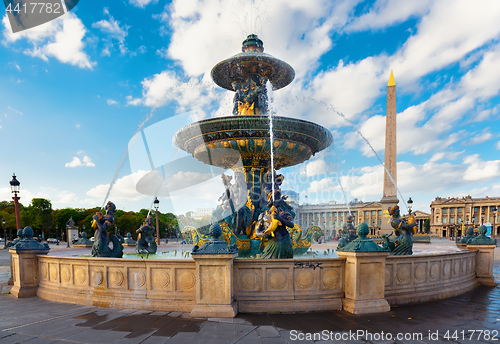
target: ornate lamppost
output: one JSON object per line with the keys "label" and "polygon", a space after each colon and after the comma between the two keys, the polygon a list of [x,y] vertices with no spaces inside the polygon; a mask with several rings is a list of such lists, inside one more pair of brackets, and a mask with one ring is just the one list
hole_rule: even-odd
{"label": "ornate lamppost", "polygon": [[154,205],[156,217],[156,222],[157,240],[157,245],[160,245],[160,239],[159,222],[159,218],[158,213],[159,205],[160,201],[155,196]]}
{"label": "ornate lamppost", "polygon": [[16,224],[17,228],[15,229],[17,230],[21,228],[20,214],[19,209],[19,202],[20,196],[19,198],[18,194],[20,190],[20,183],[17,179],[15,175],[15,173],[13,173],[13,177],[11,181],[10,182],[11,187],[11,191],[14,195],[13,199],[15,204],[15,208]]}
{"label": "ornate lamppost", "polygon": [[5,219],[2,219],[2,223],[4,234],[4,248],[6,247],[7,239],[6,231],[5,226],[5,221],[6,223]]}
{"label": "ornate lamppost", "polygon": [[409,216],[411,216],[412,212],[412,208],[413,200],[411,198],[411,196],[407,202],[408,206]]}
{"label": "ornate lamppost", "polygon": [[496,227],[495,229],[496,223],[495,225],[496,220],[497,210],[498,210],[496,206],[494,206],[490,209],[493,213],[493,225],[491,233],[491,238],[494,239],[496,235]]}

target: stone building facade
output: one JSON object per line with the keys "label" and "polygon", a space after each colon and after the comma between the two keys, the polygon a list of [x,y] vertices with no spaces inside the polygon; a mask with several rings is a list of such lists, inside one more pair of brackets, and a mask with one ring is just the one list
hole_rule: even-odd
{"label": "stone building facade", "polygon": [[[350,203],[348,208],[346,204],[329,203],[325,204],[306,204],[298,206],[295,210],[297,213],[295,219],[296,223],[300,225],[303,231],[313,225],[318,225],[323,229],[325,237],[334,237],[338,236],[349,214],[349,209],[354,217],[355,227],[364,221],[370,227],[370,235],[379,236],[383,221],[390,222],[390,216],[387,210],[382,210],[382,203],[378,202],[364,202],[360,201]],[[424,233],[424,221],[431,215],[424,212],[416,211],[416,218],[418,225],[418,232]]]}
{"label": "stone building facade", "polygon": [[441,237],[454,237],[463,235],[463,227],[473,226],[476,230],[482,223],[493,228],[491,235],[494,238],[500,238],[500,224],[497,217],[494,213],[494,209],[500,208],[500,197],[471,198],[471,195],[463,197],[444,198],[438,197],[431,203],[431,231],[433,235]]}

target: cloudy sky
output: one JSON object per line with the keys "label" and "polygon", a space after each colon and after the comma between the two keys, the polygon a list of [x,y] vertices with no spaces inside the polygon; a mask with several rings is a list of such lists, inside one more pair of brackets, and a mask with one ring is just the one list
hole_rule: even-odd
{"label": "cloudy sky", "polygon": [[[416,209],[428,211],[430,202],[437,196],[500,196],[500,97],[500,2],[496,0],[381,1],[279,0],[258,1],[226,0],[180,0],[169,2],[158,0],[84,0],[64,16],[43,25],[13,34],[3,9],[0,39],[0,179],[0,200],[11,200],[9,182],[14,171],[21,183],[21,202],[27,206],[33,196],[51,199],[54,208],[100,206],[109,198],[121,209],[134,210],[150,207],[155,189],[147,186],[162,184],[170,193],[158,192],[163,210],[179,214],[200,207],[215,207],[222,190],[217,171],[200,167],[188,171],[170,162],[189,158],[171,146],[174,131],[193,120],[230,115],[232,94],[214,85],[210,77],[211,68],[218,62],[239,52],[243,38],[254,32],[264,41],[265,52],[284,60],[294,67],[297,76],[290,86],[273,93],[276,115],[306,119],[327,127],[334,136],[334,146],[304,164],[281,171],[286,177],[284,187],[300,193],[302,203],[342,202],[355,198],[365,201],[381,200],[382,191],[385,119],[387,82],[393,69],[397,87],[398,185],[403,200],[412,197]],[[148,166],[164,172],[170,168],[171,177],[162,181]]]}

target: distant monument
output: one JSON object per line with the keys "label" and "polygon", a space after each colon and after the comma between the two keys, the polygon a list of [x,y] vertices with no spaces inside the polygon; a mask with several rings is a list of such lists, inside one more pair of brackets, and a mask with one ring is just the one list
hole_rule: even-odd
{"label": "distant monument", "polygon": [[71,216],[70,219],[67,221],[66,226],[67,240],[71,241],[70,242],[70,243],[79,239],[79,228],[77,227],[75,227],[75,223]]}
{"label": "distant monument", "polygon": [[381,224],[381,234],[388,234],[392,233],[393,229],[391,226],[389,215],[389,210],[399,203],[397,196],[397,141],[396,132],[397,128],[396,123],[396,87],[392,70],[391,72],[387,88],[387,99],[386,122],[385,147],[385,159],[384,164],[386,168],[384,171],[384,179],[383,196],[381,200],[383,212],[388,217],[384,217]]}

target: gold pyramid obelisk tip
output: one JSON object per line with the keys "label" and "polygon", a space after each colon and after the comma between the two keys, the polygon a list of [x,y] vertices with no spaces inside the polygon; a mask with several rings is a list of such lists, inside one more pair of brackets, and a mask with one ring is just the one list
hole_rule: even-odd
{"label": "gold pyramid obelisk tip", "polygon": [[395,86],[395,82],[394,77],[392,69],[391,71],[390,77],[389,79],[388,86]]}

